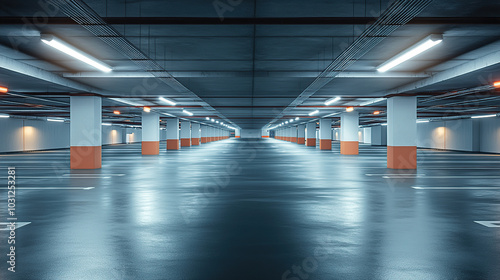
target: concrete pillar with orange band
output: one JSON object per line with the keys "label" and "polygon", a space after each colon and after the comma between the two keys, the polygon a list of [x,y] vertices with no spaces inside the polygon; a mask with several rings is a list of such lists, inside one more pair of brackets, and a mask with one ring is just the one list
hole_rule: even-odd
{"label": "concrete pillar with orange band", "polygon": [[180,133],[181,143],[181,147],[190,147],[191,145],[191,122],[183,120],[182,122],[181,120],[181,128]]}
{"label": "concrete pillar with orange band", "polygon": [[312,147],[316,147],[316,122],[310,122],[306,124],[306,146]]}
{"label": "concrete pillar with orange band", "polygon": [[297,126],[297,144],[305,145],[305,130],[306,126],[303,124]]}
{"label": "concrete pillar with orange band", "polygon": [[297,127],[295,126],[291,126],[290,129],[290,142],[295,143],[297,142]]}
{"label": "concrete pillar with orange band", "polygon": [[159,144],[160,142],[160,121],[159,123],[160,118],[158,113],[150,112],[142,112],[142,155],[158,155],[160,148]]}
{"label": "concrete pillar with orange band", "polygon": [[205,125],[201,125],[201,143],[203,144],[208,143],[208,126]]}
{"label": "concrete pillar with orange band", "polygon": [[102,101],[101,97],[93,96],[70,96],[70,117],[71,121],[70,128],[70,169],[99,169],[102,165],[101,156],[102,158]]}
{"label": "concrete pillar with orange band", "polygon": [[267,129],[262,129],[261,136],[263,138],[269,138],[269,130]]}
{"label": "concrete pillar with orange band", "polygon": [[331,126],[331,119],[325,119],[327,118],[323,119],[320,119],[319,137],[320,141],[320,149],[323,150],[331,150],[332,145]]}
{"label": "concrete pillar with orange band", "polygon": [[393,169],[417,169],[417,149],[416,145],[417,133],[417,126],[416,122],[417,118],[417,98],[413,96],[400,96],[387,99],[387,167]]}
{"label": "concrete pillar with orange band", "polygon": [[179,150],[179,119],[177,118],[171,118],[167,119],[167,150]]}
{"label": "concrete pillar with orange band", "polygon": [[235,138],[240,138],[241,136],[241,134],[239,133],[241,133],[239,129],[236,129],[235,132]]}
{"label": "concrete pillar with orange band", "polygon": [[201,139],[200,123],[192,123],[191,128],[191,144],[194,146],[200,145]]}
{"label": "concrete pillar with orange band", "polygon": [[351,112],[345,112],[341,114],[341,131],[340,135],[341,139],[341,154],[346,155],[359,155],[359,137],[358,133],[359,129],[359,112],[355,111]]}

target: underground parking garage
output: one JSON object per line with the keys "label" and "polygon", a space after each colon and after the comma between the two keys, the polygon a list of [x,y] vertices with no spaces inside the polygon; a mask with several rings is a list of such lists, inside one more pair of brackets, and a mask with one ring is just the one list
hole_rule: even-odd
{"label": "underground parking garage", "polygon": [[383,1],[181,0],[170,1],[78,0],[3,1],[0,11],[0,201],[0,279],[284,279],[500,279],[500,174],[500,21],[497,13],[500,3],[490,1],[412,0]]}

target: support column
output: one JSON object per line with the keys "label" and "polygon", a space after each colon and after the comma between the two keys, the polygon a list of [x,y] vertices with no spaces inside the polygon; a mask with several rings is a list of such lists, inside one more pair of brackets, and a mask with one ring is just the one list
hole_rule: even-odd
{"label": "support column", "polygon": [[70,128],[70,169],[99,169],[102,165],[101,156],[102,158],[102,102],[101,97],[91,96],[70,96],[70,117],[71,121]]}
{"label": "support column", "polygon": [[265,129],[262,129],[262,133],[261,134],[262,138],[269,138],[269,130]]}
{"label": "support column", "polygon": [[210,127],[209,130],[209,142],[211,142],[215,141],[215,129],[214,127]]}
{"label": "support column", "polygon": [[180,133],[181,141],[181,147],[190,147],[191,145],[191,123],[188,121],[181,121],[181,129]]}
{"label": "support column", "polygon": [[301,144],[304,145],[305,143],[305,130],[306,126],[303,124],[299,125],[298,124],[297,131],[297,144]]}
{"label": "support column", "polygon": [[235,138],[240,138],[241,137],[241,133],[239,129],[236,129],[235,132]]}
{"label": "support column", "polygon": [[292,126],[291,129],[291,142],[293,143],[297,143],[297,128],[296,126]]}
{"label": "support column", "polygon": [[203,144],[208,143],[208,127],[205,125],[201,125],[201,143]]}
{"label": "support column", "polygon": [[142,112],[142,155],[158,155],[160,147],[159,148],[160,138],[160,124],[159,120],[160,120],[159,114],[151,112]]}
{"label": "support column", "polygon": [[306,146],[311,147],[316,147],[316,123],[314,122],[310,122],[306,124]]}
{"label": "support column", "polygon": [[388,122],[387,129],[387,167],[393,169],[417,169],[417,149],[416,145],[417,133],[417,126],[416,122],[417,118],[417,98],[404,96],[389,98],[387,104],[387,118]]}
{"label": "support column", "polygon": [[179,119],[177,118],[171,118],[167,119],[167,150],[179,150]]}
{"label": "support column", "polygon": [[198,123],[192,123],[191,128],[191,142],[193,146],[195,146],[200,145],[201,139],[200,124]]}
{"label": "support column", "polygon": [[359,155],[359,138],[358,134],[359,128],[359,112],[355,111],[351,112],[346,112],[341,114],[341,134],[340,132],[341,140],[341,154],[346,155]]}
{"label": "support column", "polygon": [[320,119],[320,127],[319,134],[320,144],[320,150],[331,150],[332,143],[331,138],[331,119]]}

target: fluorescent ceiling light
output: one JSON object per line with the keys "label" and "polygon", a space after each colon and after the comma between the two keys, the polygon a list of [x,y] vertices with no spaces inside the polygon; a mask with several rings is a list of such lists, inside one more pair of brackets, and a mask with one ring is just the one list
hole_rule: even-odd
{"label": "fluorescent ceiling light", "polygon": [[194,116],[192,115],[194,114],[186,110],[183,110],[182,112],[190,116]]}
{"label": "fluorescent ceiling light", "polygon": [[299,120],[301,118],[297,117],[296,116],[295,120]]}
{"label": "fluorescent ceiling light", "polygon": [[214,121],[218,124],[220,122],[218,121]]}
{"label": "fluorescent ceiling light", "polygon": [[430,121],[428,120],[418,120],[415,122],[420,123],[427,123]]}
{"label": "fluorescent ceiling light", "polygon": [[290,122],[286,121],[285,124],[288,124]]}
{"label": "fluorescent ceiling light", "polygon": [[113,124],[109,123],[102,123],[103,126],[110,126]]}
{"label": "fluorescent ceiling light", "polygon": [[385,72],[394,67],[416,56],[437,45],[442,42],[443,36],[439,34],[433,34],[428,36],[424,39],[406,50],[402,52],[380,65],[377,69],[378,72]]}
{"label": "fluorescent ceiling light", "polygon": [[335,97],[335,98],[328,100],[323,104],[328,105],[329,105],[338,101],[342,98],[339,97]]}
{"label": "fluorescent ceiling light", "polygon": [[386,98],[378,98],[376,99],[364,102],[359,104],[359,106],[365,106],[373,104],[386,100]]}
{"label": "fluorescent ceiling light", "polygon": [[354,107],[347,107],[346,110],[346,112],[350,112],[354,111]]}
{"label": "fluorescent ceiling light", "polygon": [[47,118],[47,121],[54,122],[64,122],[64,119],[51,118]]}
{"label": "fluorescent ceiling light", "polygon": [[494,114],[490,114],[492,115],[486,115],[472,116],[471,118],[475,119],[480,118],[486,118],[495,117],[498,115]]}
{"label": "fluorescent ceiling light", "polygon": [[211,119],[211,122],[215,122],[215,120],[213,119]]}
{"label": "fluorescent ceiling light", "polygon": [[0,85],[0,93],[7,93],[8,92],[8,88],[6,87],[1,87]]}
{"label": "fluorescent ceiling light", "polygon": [[316,110],[312,112],[307,115],[311,116],[315,115],[319,113],[319,110]]}
{"label": "fluorescent ceiling light", "polygon": [[169,104],[173,106],[177,105],[176,104],[176,103],[170,100],[163,97],[159,97],[159,100]]}
{"label": "fluorescent ceiling light", "polygon": [[210,118],[208,117],[206,117],[206,120],[210,120]]}
{"label": "fluorescent ceiling light", "polygon": [[134,106],[142,106],[144,105],[135,102],[124,100],[126,99],[118,98],[108,98],[111,100],[126,104]]}
{"label": "fluorescent ceiling light", "polygon": [[387,126],[389,124],[385,123],[380,124],[383,126]]}
{"label": "fluorescent ceiling light", "polygon": [[7,114],[0,114],[0,118],[8,118],[11,117]]}
{"label": "fluorescent ceiling light", "polygon": [[148,113],[151,112],[151,108],[149,107],[145,107],[144,106],[143,111]]}
{"label": "fluorescent ceiling light", "polygon": [[42,42],[54,48],[67,54],[104,72],[111,72],[112,68],[106,64],[87,54],[79,50],[59,39],[52,35],[42,34],[41,37]]}

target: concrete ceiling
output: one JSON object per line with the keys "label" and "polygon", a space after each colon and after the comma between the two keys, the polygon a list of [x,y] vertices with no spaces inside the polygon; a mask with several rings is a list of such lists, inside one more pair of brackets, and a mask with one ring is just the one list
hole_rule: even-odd
{"label": "concrete ceiling", "polygon": [[[3,1],[0,13],[0,55],[96,89],[105,99],[103,103],[105,118],[121,123],[140,122],[141,108],[114,101],[107,98],[117,97],[146,106],[152,106],[154,110],[184,117],[180,110],[184,107],[195,114],[191,119],[203,122],[206,117],[220,118],[219,113],[239,128],[261,128],[267,125],[301,93],[381,12],[388,7],[388,1],[341,1],[337,0],[307,1],[244,1],[225,12],[222,19],[213,4],[227,1],[178,0],[174,1],[109,1],[88,0],[84,2],[137,48],[156,62],[202,100],[193,99],[152,78],[136,77],[98,77],[94,69],[43,44],[40,40],[40,33],[50,33],[112,66],[113,73],[146,74],[138,65],[59,11],[47,10],[36,1]],[[490,1],[433,1],[417,18],[402,26],[346,69],[350,73],[376,74],[375,67],[432,33],[443,33],[443,43],[423,54],[394,68],[390,74],[405,74],[401,77],[336,78],[282,119],[298,117],[305,121],[314,120],[307,113],[320,109],[320,117],[343,111],[346,106],[357,106],[364,102],[385,96],[395,90],[465,63],[477,60],[498,50],[494,43],[500,40],[500,23],[497,19],[500,2]],[[0,112],[16,115],[53,116],[69,117],[69,95],[85,93],[80,90],[0,68],[0,85],[7,86],[11,93],[23,95],[0,95]],[[500,80],[500,63],[436,83],[430,83],[405,93],[417,95],[421,102],[430,96],[487,85]],[[450,108],[455,108],[457,102],[475,100],[473,110],[453,110],[455,115],[499,112],[500,101],[497,97],[484,102],[479,99],[498,96],[498,91],[489,89],[479,95],[464,95],[420,104],[421,117],[449,116]],[[360,108],[362,124],[372,124],[385,121],[385,101]],[[158,95],[177,101],[177,107],[155,107],[165,105],[158,101]],[[343,100],[333,105],[345,107],[324,107],[324,101],[334,96],[341,96]],[[204,101],[218,112],[201,107]],[[111,113],[117,108],[124,114],[116,116]],[[39,17],[48,11],[52,14],[50,18]],[[383,111],[379,116],[370,115],[375,110]]]}

